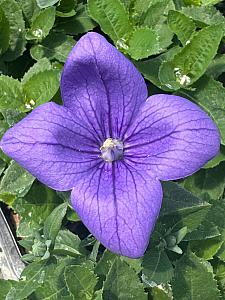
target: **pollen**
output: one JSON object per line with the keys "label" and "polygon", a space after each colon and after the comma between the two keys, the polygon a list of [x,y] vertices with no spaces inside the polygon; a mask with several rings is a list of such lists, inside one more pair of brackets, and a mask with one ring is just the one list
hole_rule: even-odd
{"label": "pollen", "polygon": [[100,148],[101,152],[101,158],[107,162],[112,162],[117,160],[121,160],[123,156],[123,144],[120,140],[111,138],[107,138],[103,144]]}

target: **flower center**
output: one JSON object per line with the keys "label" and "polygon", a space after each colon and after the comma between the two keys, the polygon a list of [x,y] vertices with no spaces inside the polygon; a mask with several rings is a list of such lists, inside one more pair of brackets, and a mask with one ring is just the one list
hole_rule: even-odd
{"label": "flower center", "polygon": [[123,155],[123,143],[119,140],[111,138],[107,138],[103,144],[100,149],[101,151],[101,157],[107,162],[111,162],[122,159]]}

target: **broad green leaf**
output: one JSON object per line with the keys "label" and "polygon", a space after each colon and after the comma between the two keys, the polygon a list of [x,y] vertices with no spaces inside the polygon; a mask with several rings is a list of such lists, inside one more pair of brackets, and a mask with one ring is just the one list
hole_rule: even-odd
{"label": "broad green leaf", "polygon": [[208,299],[219,300],[219,292],[217,288],[216,280],[214,278],[213,271],[211,265],[206,261],[197,257],[197,256],[190,252],[184,255],[183,255],[181,259],[177,262],[175,270],[175,275],[172,284],[174,299],[185,300],[190,299]]}
{"label": "broad green leaf", "polygon": [[67,287],[71,295],[73,295],[75,300],[86,300],[93,299],[94,291],[95,286],[97,282],[97,278],[93,271],[88,268],[84,265],[76,265],[72,266],[69,266],[65,268],[64,275],[64,279]]}
{"label": "broad green leaf", "polygon": [[214,267],[214,270],[215,278],[217,281],[218,287],[221,293],[221,298],[222,300],[225,296],[225,263],[221,261],[217,260],[213,267]]}
{"label": "broad green leaf", "polygon": [[58,33],[52,32],[47,37],[41,44],[35,45],[31,48],[30,52],[32,57],[36,60],[39,60],[45,57],[51,60],[55,60],[55,59],[61,62],[65,62],[68,56],[68,55],[75,43],[74,39],[73,38],[62,33]]}
{"label": "broad green leaf", "polygon": [[125,48],[121,44],[126,44],[129,37],[132,31],[131,23],[125,7],[120,0],[88,0],[88,8],[90,16],[99,24],[103,32],[109,35],[116,45],[120,48]]}
{"label": "broad green leaf", "polygon": [[185,240],[200,240],[207,239],[215,237],[222,236],[223,240],[225,240],[224,238],[225,218],[224,220],[225,208],[225,200],[223,199],[221,200],[213,201],[213,202],[210,208],[205,216],[201,221],[201,224],[194,231],[189,234],[185,235]]}
{"label": "broad green leaf", "polygon": [[223,242],[220,237],[214,237],[214,238],[202,240],[200,241],[192,241],[190,245],[191,250],[199,257],[209,260],[213,258],[220,248],[222,246]]}
{"label": "broad green leaf", "polygon": [[169,284],[165,285],[161,285],[161,283],[159,286],[155,286],[151,289],[151,293],[153,300],[173,300],[172,290],[170,285]]}
{"label": "broad green leaf", "polygon": [[1,40],[0,47],[0,55],[1,55],[8,49],[9,45],[9,23],[2,8],[1,9],[1,5],[0,8],[0,42]]}
{"label": "broad green leaf", "polygon": [[57,24],[56,29],[56,30],[60,31],[64,31],[66,34],[75,35],[87,32],[93,29],[96,25],[96,24],[89,16],[87,12],[87,8],[86,5],[82,5],[77,9],[77,13],[74,17],[66,18],[60,18],[60,19]]}
{"label": "broad green leaf", "polygon": [[220,162],[225,161],[225,147],[222,145],[221,145],[219,154],[214,158],[211,160],[205,165],[204,166],[203,168],[205,169],[212,168],[220,164]]}
{"label": "broad green leaf", "polygon": [[220,131],[221,137],[221,141],[225,146],[225,120],[224,116],[225,106],[225,89],[221,83],[210,78],[205,76],[197,82],[193,87],[194,89],[193,91],[187,90],[182,90],[178,92],[186,98],[189,98],[195,102],[200,106],[212,117],[214,121],[217,125]]}
{"label": "broad green leaf", "polygon": [[36,0],[39,7],[42,8],[46,8],[52,6],[58,2],[60,1],[58,0]]}
{"label": "broad green leaf", "polygon": [[48,300],[59,300],[63,299],[67,300],[71,300],[71,296],[69,291],[64,281],[63,274],[64,271],[66,266],[71,266],[79,263],[76,259],[66,257],[68,258],[58,259],[56,263],[51,265],[46,271],[45,280],[42,285],[38,287],[35,291],[34,296],[35,299]]}
{"label": "broad green leaf", "polygon": [[158,35],[159,53],[160,53],[166,50],[166,48],[172,44],[173,35],[174,35],[167,24],[157,24],[154,28],[155,33]]}
{"label": "broad green leaf", "polygon": [[14,0],[0,0],[0,4],[1,8],[4,12],[6,18],[9,24],[9,47],[5,53],[3,54],[2,59],[6,61],[11,61],[17,58],[18,57],[24,52],[25,48],[26,41],[25,40],[25,23],[23,17],[22,11],[20,8],[19,4]]}
{"label": "broad green leaf", "polygon": [[[148,3],[148,7],[146,11],[143,11],[143,12],[138,21],[142,25],[148,26],[152,28],[153,28],[158,24],[164,23],[166,20],[167,15],[169,11],[175,9],[175,8],[174,4],[172,0],[160,0],[158,1],[145,1]],[[143,7],[145,6],[144,4]]]}
{"label": "broad green leaf", "polygon": [[6,297],[9,292],[17,282],[15,281],[10,280],[6,280],[0,279],[0,299],[6,299]]}
{"label": "broad green leaf", "polygon": [[164,250],[160,250],[156,248],[153,248],[146,252],[144,256],[142,266],[143,264],[142,279],[143,277],[144,282],[149,284],[149,286],[153,286],[156,284],[160,284],[165,283],[170,281],[173,276],[173,267],[165,251]]}
{"label": "broad green leaf", "polygon": [[217,25],[212,25],[201,30],[195,33],[195,34],[187,45],[185,45],[181,51],[177,54],[176,54],[172,60],[164,62],[160,67],[159,76],[161,82],[166,85],[170,85],[172,89],[176,90],[182,87],[187,86],[192,84],[203,75],[217,51],[220,42],[222,37],[222,33],[221,26]]}
{"label": "broad green leaf", "polygon": [[204,200],[209,198],[215,200],[220,198],[223,194],[223,193],[225,186],[225,163],[223,162],[217,166],[213,168],[207,169],[203,169],[199,171],[193,175],[184,180],[184,187],[198,197]]}
{"label": "broad green leaf", "polygon": [[160,216],[177,214],[181,215],[183,214],[192,212],[199,208],[202,208],[210,206],[207,202],[203,202],[202,200],[190,193],[190,192],[179,185],[173,182],[164,182],[163,185],[163,200],[162,207],[160,212]]}
{"label": "broad green leaf", "polygon": [[56,207],[46,219],[44,223],[44,227],[43,229],[45,240],[50,240],[52,241],[52,245],[54,245],[55,241],[61,227],[63,219],[65,216],[67,208],[67,203],[64,203]]}
{"label": "broad green leaf", "polygon": [[19,214],[23,221],[27,223],[27,225],[31,226],[32,228],[37,229],[41,226],[43,226],[44,220],[48,217],[55,207],[56,207],[63,201],[57,196],[56,192],[44,185],[38,182],[34,182],[34,183],[28,193],[22,198],[17,198],[13,204],[14,210]]}
{"label": "broad green leaf", "polygon": [[14,79],[11,77],[3,75],[1,75],[0,78],[0,110],[6,109],[9,108],[14,109],[18,108],[21,110],[25,109],[24,104],[24,97],[21,84],[18,80]]}
{"label": "broad green leaf", "polygon": [[14,161],[11,161],[11,162],[6,170],[5,169],[4,175],[0,183],[0,200],[7,203],[7,204],[11,205],[16,198],[17,197],[21,197],[25,196],[31,187],[32,184],[35,179],[29,172],[24,169]]}
{"label": "broad green leaf", "polygon": [[46,9],[40,11],[36,16],[32,22],[31,26],[26,35],[26,39],[31,40],[41,40],[45,38],[49,33],[53,26],[55,21],[55,7],[51,7],[47,8],[44,8]]}
{"label": "broad green leaf", "polygon": [[24,76],[22,81],[23,89],[26,98],[25,105],[28,110],[46,102],[52,99],[52,98],[56,93],[59,87],[60,75],[60,70],[52,67],[49,61],[45,58],[38,61]]}
{"label": "broad green leaf", "polygon": [[50,261],[45,260],[43,261],[35,262],[28,265],[24,270],[21,275],[21,280],[14,285],[8,293],[5,299],[8,300],[14,299],[18,300],[22,300],[27,298],[36,288],[42,285],[45,279],[45,275],[48,268],[51,267],[52,262]]}
{"label": "broad green leaf", "polygon": [[179,47],[174,47],[172,48],[166,52],[154,58],[142,61],[135,62],[135,64],[139,71],[143,74],[145,78],[161,89],[162,89],[166,91],[170,91],[171,89],[164,86],[161,83],[158,76],[159,70],[160,67],[163,62],[163,61],[171,59],[179,52],[181,48]]}
{"label": "broad green leaf", "polygon": [[58,255],[68,255],[73,257],[73,256],[77,257],[79,255],[85,254],[85,250],[83,248],[82,250],[81,244],[80,246],[81,241],[78,236],[67,230],[60,230],[56,238],[56,240],[54,248],[54,253]]}
{"label": "broad green leaf", "polygon": [[77,0],[61,0],[59,3],[59,5],[57,7],[56,15],[60,17],[70,17],[75,15],[76,13],[75,9],[77,8]]}
{"label": "broad green leaf", "polygon": [[206,75],[211,76],[216,79],[223,73],[225,72],[225,54],[218,54],[211,63],[208,68],[206,72]]}
{"label": "broad green leaf", "polygon": [[194,6],[190,7],[182,7],[182,13],[191,18],[195,21],[197,26],[200,27],[204,27],[205,25],[222,24],[221,26],[224,28],[225,24],[224,26],[225,19],[221,13],[213,6],[198,6],[192,7]]}
{"label": "broad green leaf", "polygon": [[[218,226],[211,221],[208,221],[207,218],[208,214],[206,214],[204,218],[201,220],[201,224],[194,230],[187,234],[184,239],[186,241],[199,240],[203,240],[212,238],[220,236],[221,234],[218,228]],[[209,211],[210,213],[210,210]]]}
{"label": "broad green leaf", "polygon": [[143,300],[147,300],[147,294],[145,294],[143,285],[140,281],[138,276],[135,272],[127,263],[123,261],[117,256],[111,267],[104,283],[103,290],[103,299],[117,300],[118,299],[123,300],[136,299]]}
{"label": "broad green leaf", "polygon": [[102,286],[103,282],[104,282],[109,271],[113,263],[116,258],[116,255],[111,252],[107,250],[105,250],[101,258],[97,264],[95,268],[95,272],[97,275],[99,279],[98,284],[100,289]]}
{"label": "broad green leaf", "polygon": [[183,46],[187,43],[190,42],[190,39],[192,35],[195,31],[196,27],[194,21],[180,12],[178,11],[174,11],[170,10],[168,16],[168,23],[171,30],[176,34],[178,38],[181,42]]}
{"label": "broad green leaf", "polygon": [[129,43],[127,51],[131,56],[132,58],[137,60],[139,59],[146,58],[151,55],[159,53],[160,51],[158,40],[158,35],[152,29],[148,28],[137,28],[132,34],[129,40]]}
{"label": "broad green leaf", "polygon": [[1,112],[4,117],[4,119],[7,123],[9,126],[10,127],[14,126],[17,123],[25,117],[26,115],[25,113],[21,112],[16,108],[11,108],[9,109],[5,109],[1,111],[3,112]]}
{"label": "broad green leaf", "polygon": [[40,9],[37,4],[37,1],[35,0],[20,0],[18,1],[21,7],[27,24],[31,24],[34,16],[39,13]]}

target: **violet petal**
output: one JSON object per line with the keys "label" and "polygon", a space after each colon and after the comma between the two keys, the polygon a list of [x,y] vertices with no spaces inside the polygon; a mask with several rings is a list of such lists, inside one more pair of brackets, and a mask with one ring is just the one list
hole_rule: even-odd
{"label": "violet petal", "polygon": [[0,145],[3,151],[46,185],[57,190],[68,190],[73,188],[76,182],[86,175],[88,171],[102,163],[96,143],[92,138],[91,134],[87,132],[86,128],[78,124],[69,111],[65,108],[54,103],[47,103],[33,110],[29,115],[6,132],[1,141]]}
{"label": "violet petal", "polygon": [[151,96],[141,108],[139,112],[138,116],[127,134],[125,140],[125,160],[137,166],[135,168],[148,169],[152,175],[162,180],[174,180],[188,176],[195,172],[218,153],[220,144],[220,139],[219,132],[216,126],[207,114],[200,109],[197,105],[186,99],[176,96],[163,94]]}
{"label": "violet petal", "polygon": [[131,123],[137,113],[140,106],[147,98],[147,89],[144,80],[133,64],[103,37],[96,33],[88,33],[80,39],[71,52],[64,67],[61,82],[61,91],[64,105],[72,111],[77,120],[86,126],[95,129],[97,139],[103,142],[107,137],[122,138],[127,128]]}
{"label": "violet petal", "polygon": [[100,168],[93,170],[85,180],[78,183],[72,192],[71,200],[73,207],[92,234],[106,247],[115,253],[134,258],[142,256],[148,244],[149,238],[160,210],[162,198],[162,191],[160,182],[154,179],[150,179],[144,172],[138,172],[119,161],[114,163],[106,163]]}

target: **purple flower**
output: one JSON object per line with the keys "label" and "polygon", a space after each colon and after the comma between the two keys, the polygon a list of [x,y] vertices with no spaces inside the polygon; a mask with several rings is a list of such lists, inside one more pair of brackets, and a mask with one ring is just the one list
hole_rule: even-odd
{"label": "purple flower", "polygon": [[74,208],[86,226],[101,243],[113,252],[134,258],[142,256],[148,244],[149,238],[159,213],[162,200],[162,191],[160,180],[175,180],[192,174],[218,153],[220,141],[218,130],[210,118],[198,106],[183,98],[171,95],[155,95],[147,98],[147,89],[143,78],[130,61],[127,59],[100,35],[96,33],[88,33],[80,39],[70,54],[64,68],[61,81],[61,90],[64,106],[60,106],[52,102],[42,105],[35,109],[25,118],[6,132],[1,141],[2,150],[45,184],[54,189],[64,191],[72,189],[71,200]]}

